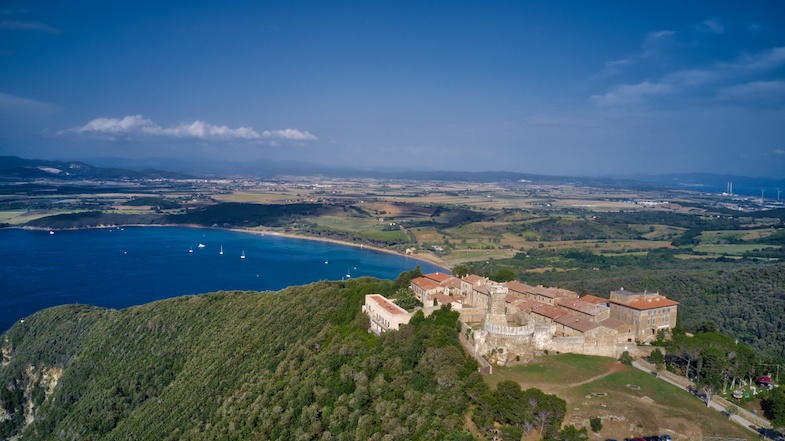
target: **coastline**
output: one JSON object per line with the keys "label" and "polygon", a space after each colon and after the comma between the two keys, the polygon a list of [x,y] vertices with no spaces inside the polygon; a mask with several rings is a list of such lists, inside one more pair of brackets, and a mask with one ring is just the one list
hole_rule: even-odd
{"label": "coastline", "polygon": [[121,225],[104,225],[91,227],[54,229],[50,228],[19,226],[18,227],[10,226],[5,228],[17,228],[29,230],[46,231],[65,231],[127,227],[175,227],[199,229],[209,229],[229,231],[253,234],[262,236],[266,234],[287,238],[308,240],[332,243],[339,245],[348,246],[391,254],[409,258],[438,266],[446,272],[451,273],[448,263],[442,259],[430,253],[424,255],[416,254],[403,254],[393,250],[363,244],[359,244],[328,238],[306,236],[269,230],[257,230],[238,228],[230,228],[210,227],[194,224],[125,224]]}
{"label": "coastline", "polygon": [[275,231],[265,230],[231,229],[227,230],[232,231],[263,235],[267,234],[282,237],[309,240],[332,243],[345,246],[349,246],[397,255],[402,257],[406,257],[421,261],[438,266],[447,272],[451,273],[449,266],[446,261],[430,253],[423,256],[419,254],[402,254],[396,251],[372,246],[368,245],[342,241],[334,239],[299,235],[290,233],[283,233]]}

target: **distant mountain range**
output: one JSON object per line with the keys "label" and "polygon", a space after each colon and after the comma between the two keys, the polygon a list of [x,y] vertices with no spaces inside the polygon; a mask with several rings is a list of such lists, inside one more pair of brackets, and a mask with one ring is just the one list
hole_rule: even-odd
{"label": "distant mountain range", "polygon": [[185,179],[195,177],[242,177],[273,178],[283,176],[318,176],[342,178],[354,177],[411,180],[429,180],[477,182],[513,182],[528,181],[540,183],[569,184],[637,189],[641,190],[678,189],[718,193],[726,191],[731,181],[734,195],[760,196],[762,191],[767,199],[776,199],[778,190],[782,190],[781,196],[785,198],[785,179],[700,173],[663,174],[659,175],[616,175],[596,177],[560,176],[502,171],[482,171],[476,172],[414,169],[400,170],[325,166],[306,162],[261,160],[244,162],[211,161],[195,158],[174,159],[170,158],[157,158],[141,160],[118,158],[90,158],[80,162],[24,159],[10,156],[0,157],[0,179],[21,179],[44,178],[69,180],[78,179],[153,179],[158,178]]}
{"label": "distant mountain range", "polygon": [[119,168],[97,167],[83,162],[73,161],[68,162],[49,160],[25,159],[13,156],[0,156],[0,179],[5,180],[21,179],[20,180],[43,178],[68,180],[91,179],[155,179],[159,178],[180,179],[190,178],[191,176],[183,173],[163,171],[151,169],[139,170],[134,170]]}

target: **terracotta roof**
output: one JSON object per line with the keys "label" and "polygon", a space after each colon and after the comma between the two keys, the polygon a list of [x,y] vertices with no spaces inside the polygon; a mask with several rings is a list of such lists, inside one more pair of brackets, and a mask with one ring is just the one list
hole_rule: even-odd
{"label": "terracotta roof", "polygon": [[510,281],[503,284],[511,291],[514,291],[519,293],[526,294],[530,289],[535,288],[531,286],[518,281]]}
{"label": "terracotta roof", "polygon": [[668,299],[661,295],[653,298],[638,298],[630,302],[623,302],[611,300],[611,303],[613,303],[638,310],[646,310],[679,305],[679,302]]}
{"label": "terracotta roof", "polygon": [[441,284],[446,287],[451,288],[460,289],[461,287],[461,280],[455,277],[451,277],[443,282]]}
{"label": "terracotta roof", "polygon": [[580,300],[587,303],[598,304],[606,304],[610,301],[607,299],[591,295],[585,295],[578,300]]}
{"label": "terracotta roof", "polygon": [[577,330],[581,332],[586,332],[592,329],[596,328],[600,326],[600,324],[583,318],[575,314],[567,314],[556,318],[555,317],[554,321],[567,327]]}
{"label": "terracotta roof", "polygon": [[396,305],[380,295],[371,295],[368,297],[377,302],[378,305],[386,310],[392,314],[406,314],[407,312],[403,309],[397,305]]}
{"label": "terracotta roof", "polygon": [[620,330],[618,329],[623,326],[629,329],[630,325],[623,321],[613,318],[609,318],[598,323],[602,326],[611,329]]}
{"label": "terracotta roof", "polygon": [[568,298],[560,300],[558,306],[581,312],[582,313],[594,316],[600,314],[609,309],[604,306],[585,302],[578,299]]}
{"label": "terracotta roof", "polygon": [[555,319],[562,316],[570,314],[563,309],[553,306],[541,303],[533,308],[531,308],[531,312],[551,319]]}
{"label": "terracotta roof", "polygon": [[490,295],[490,291],[488,285],[479,285],[473,287],[473,291],[476,291],[486,295]]}
{"label": "terracotta roof", "polygon": [[426,291],[430,291],[441,287],[441,285],[434,281],[423,277],[418,277],[411,280],[411,283]]}
{"label": "terracotta roof", "polygon": [[448,279],[454,277],[450,275],[445,273],[437,272],[433,273],[425,274],[424,277],[432,280],[438,283],[441,283]]}
{"label": "terracotta roof", "polygon": [[553,299],[555,298],[566,297],[577,298],[578,296],[576,292],[568,290],[561,288],[551,288],[540,286],[530,287],[527,293],[534,295],[539,295]]}
{"label": "terracotta roof", "polygon": [[463,280],[473,285],[475,285],[481,283],[485,283],[486,279],[479,276],[472,274],[470,274],[465,276],[462,280]]}
{"label": "terracotta roof", "polygon": [[533,309],[542,305],[549,306],[537,301],[533,300],[520,300],[512,305],[522,311],[530,311]]}
{"label": "terracotta roof", "polygon": [[441,293],[437,293],[431,296],[432,301],[434,299],[438,301],[439,303],[444,304],[452,303],[456,302],[460,303],[461,302],[457,299],[449,295]]}

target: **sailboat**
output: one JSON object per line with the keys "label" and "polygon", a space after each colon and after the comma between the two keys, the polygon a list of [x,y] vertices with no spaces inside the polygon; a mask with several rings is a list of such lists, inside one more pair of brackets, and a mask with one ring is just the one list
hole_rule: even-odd
{"label": "sailboat", "polygon": [[222,255],[224,254],[222,246],[221,245],[219,254]]}
{"label": "sailboat", "polygon": [[240,255],[241,259],[245,259],[246,257],[244,253],[244,251],[243,249],[241,256]]}

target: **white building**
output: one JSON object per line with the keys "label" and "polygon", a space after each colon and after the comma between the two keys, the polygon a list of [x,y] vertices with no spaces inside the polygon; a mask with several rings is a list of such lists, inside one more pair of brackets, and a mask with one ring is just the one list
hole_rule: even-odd
{"label": "white building", "polygon": [[398,330],[401,324],[407,324],[412,315],[380,294],[369,294],[365,296],[365,303],[362,311],[370,317],[370,325],[369,330],[377,335],[388,330]]}

